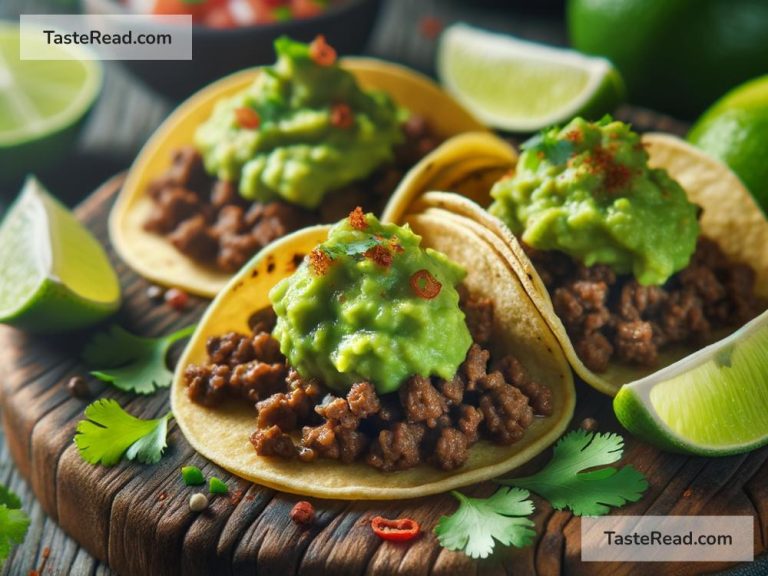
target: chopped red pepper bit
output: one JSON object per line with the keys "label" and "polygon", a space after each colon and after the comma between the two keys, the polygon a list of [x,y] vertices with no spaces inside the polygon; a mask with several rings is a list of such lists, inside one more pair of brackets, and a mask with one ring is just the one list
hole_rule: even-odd
{"label": "chopped red pepper bit", "polygon": [[433,299],[440,293],[442,286],[440,282],[426,269],[421,269],[413,274],[410,278],[410,285],[415,294],[419,297],[426,299]]}
{"label": "chopped red pepper bit", "polygon": [[353,126],[355,120],[354,115],[350,107],[344,103],[338,103],[331,106],[330,120],[332,125],[337,128],[346,129]]}
{"label": "chopped red pepper bit", "polygon": [[327,43],[323,35],[318,35],[309,46],[309,54],[311,59],[320,66],[330,66],[335,63],[337,55],[335,49]]}
{"label": "chopped red pepper bit", "polygon": [[397,541],[408,541],[416,537],[420,532],[420,526],[416,521],[409,518],[404,518],[392,520],[379,516],[375,516],[371,522],[371,526],[375,534],[384,540]]}
{"label": "chopped red pepper bit", "polygon": [[246,129],[258,129],[260,125],[260,118],[257,112],[251,108],[247,107],[240,107],[235,109],[235,117],[239,126]]}
{"label": "chopped red pepper bit", "polygon": [[171,288],[165,293],[164,298],[168,305],[175,310],[180,311],[186,307],[189,297],[187,293],[177,288]]}
{"label": "chopped red pepper bit", "polygon": [[314,521],[315,511],[311,503],[307,501],[300,501],[295,504],[290,513],[290,516],[293,522],[299,525],[306,525],[310,524]]}
{"label": "chopped red pepper bit", "polygon": [[378,244],[368,249],[364,254],[365,257],[371,260],[380,266],[385,267],[389,267],[392,263],[392,254],[383,246]]}
{"label": "chopped red pepper bit", "polygon": [[322,249],[316,248],[311,251],[309,256],[310,266],[313,272],[318,276],[324,275],[328,270],[332,263],[332,258],[325,252]]}
{"label": "chopped red pepper bit", "polygon": [[367,223],[364,212],[360,206],[357,206],[354,210],[350,212],[349,217],[349,223],[353,229],[362,231],[367,227]]}

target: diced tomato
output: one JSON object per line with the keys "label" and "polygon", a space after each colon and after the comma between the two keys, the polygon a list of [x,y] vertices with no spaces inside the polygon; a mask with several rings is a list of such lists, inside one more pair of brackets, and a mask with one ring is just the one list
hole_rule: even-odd
{"label": "diced tomato", "polygon": [[336,61],[337,54],[334,48],[327,43],[323,35],[319,35],[309,44],[309,56],[314,62],[320,66],[332,66]]}
{"label": "diced tomato", "polygon": [[256,111],[249,107],[240,107],[235,109],[235,117],[239,126],[246,129],[258,129],[260,125],[260,117]]}
{"label": "diced tomato", "polygon": [[188,14],[192,16],[194,22],[202,22],[208,12],[216,8],[222,7],[226,7],[228,0],[155,0],[153,14],[160,15],[167,15]]}
{"label": "diced tomato", "polygon": [[204,24],[210,27],[223,29],[234,28],[238,26],[238,23],[235,19],[230,7],[228,6],[219,6],[208,11],[203,20]]}

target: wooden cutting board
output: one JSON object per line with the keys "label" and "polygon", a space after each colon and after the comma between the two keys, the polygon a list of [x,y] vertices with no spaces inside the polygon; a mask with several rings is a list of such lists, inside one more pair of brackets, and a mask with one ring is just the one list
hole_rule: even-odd
{"label": "wooden cutting board", "polygon": [[[355,502],[312,500],[318,513],[315,524],[307,529],[294,526],[288,514],[298,497],[253,485],[231,475],[195,453],[172,423],[166,455],[159,464],[150,467],[127,462],[108,468],[87,464],[80,458],[72,441],[76,424],[88,402],[71,397],[64,386],[70,377],[87,373],[77,357],[86,336],[34,337],[0,326],[0,363],[5,432],[13,458],[47,513],[85,548],[122,575],[301,574],[493,574],[686,575],[718,571],[727,565],[701,564],[594,564],[580,562],[580,520],[567,512],[554,512],[548,504],[535,496],[537,541],[524,550],[499,548],[493,557],[479,562],[441,548],[431,531],[440,516],[455,511],[456,501],[449,495],[397,502]],[[622,514],[689,515],[752,515],[755,519],[755,554],[762,554],[768,545],[768,447],[742,456],[708,459],[665,454],[628,436],[624,462],[633,464],[648,477],[651,486],[641,501],[620,510]],[[116,320],[135,333],[150,336],[165,334],[196,321],[208,302],[193,299],[183,314],[147,299],[148,283],[127,269],[109,248],[120,278],[126,300]],[[178,468],[193,464],[229,483],[231,496],[215,498],[205,514],[190,513],[187,499],[195,489],[183,486]],[[76,213],[102,242],[109,247],[106,219],[123,177],[116,176],[81,205]],[[369,520],[379,514],[390,517],[406,516],[416,519],[424,529],[423,537],[407,545],[383,542],[370,531]],[[166,390],[145,398],[123,394],[90,378],[94,396],[116,398],[131,414],[155,418],[169,409]],[[573,427],[586,417],[596,418],[602,431],[622,432],[611,410],[611,401],[578,382],[578,403]],[[466,489],[472,495],[489,495],[495,487],[489,483]],[[545,454],[527,466],[531,471],[549,457]]]}

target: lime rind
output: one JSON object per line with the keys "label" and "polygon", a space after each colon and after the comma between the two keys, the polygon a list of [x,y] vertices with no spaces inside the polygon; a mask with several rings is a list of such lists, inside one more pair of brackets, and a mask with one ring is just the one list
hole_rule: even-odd
{"label": "lime rind", "polygon": [[[77,123],[89,109],[100,92],[103,82],[103,70],[92,50],[84,46],[66,45],[56,46],[56,51],[69,53],[71,60],[52,61],[56,65],[82,68],[82,83],[77,91],[61,110],[51,115],[41,115],[36,104],[22,92],[10,90],[12,85],[22,84],[15,79],[22,64],[19,59],[18,46],[20,39],[20,30],[16,24],[0,21],[0,73],[5,80],[0,83],[0,93],[15,92],[14,100],[24,112],[27,121],[14,130],[0,132],[0,149],[13,146],[18,146],[45,136],[64,130]],[[47,61],[25,61],[34,65],[45,62],[49,67],[51,63]],[[48,91],[60,85],[56,83]],[[51,49],[40,40],[41,45]],[[11,45],[14,49],[8,50]],[[32,82],[41,80],[37,78]]]}
{"label": "lime rind", "polygon": [[[647,441],[669,451],[706,456],[723,456],[747,452],[768,444],[768,310],[726,338],[638,381],[623,386],[614,400],[614,410],[618,419],[628,430]],[[723,377],[722,370],[733,370],[728,379]],[[677,390],[673,386],[685,386]]]}
{"label": "lime rind", "polygon": [[[0,321],[31,332],[47,333],[80,328],[94,324],[117,310],[121,302],[119,280],[103,249],[64,206],[46,192],[36,179],[29,177],[20,196],[9,209],[5,219],[0,225]],[[94,283],[84,290],[78,283]]]}
{"label": "lime rind", "polygon": [[[560,123],[580,114],[595,117],[611,110],[624,96],[624,85],[620,75],[607,59],[587,56],[571,50],[551,47],[481,30],[461,23],[449,27],[441,38],[437,58],[438,75],[450,92],[482,121],[497,128],[519,132],[533,131],[549,125]],[[510,91],[499,87],[499,83],[509,82],[502,76],[508,72],[511,61],[523,72],[523,76],[528,79],[529,86],[520,86],[520,94],[526,94],[517,104],[518,110],[514,110],[513,100],[498,101],[499,96]],[[584,80],[575,95],[557,95],[563,102],[554,105],[546,99],[546,88],[534,90],[532,82],[556,87],[559,82],[552,82],[553,78],[560,77],[559,92],[565,89],[566,79],[572,86],[577,75],[584,75]],[[481,88],[480,77],[489,89]],[[493,83],[497,88],[490,89]]]}

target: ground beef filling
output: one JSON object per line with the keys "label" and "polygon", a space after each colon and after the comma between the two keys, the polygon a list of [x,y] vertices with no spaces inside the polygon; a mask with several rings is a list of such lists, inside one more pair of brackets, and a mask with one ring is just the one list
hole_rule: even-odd
{"label": "ground beef filling", "polygon": [[146,230],[166,237],[177,250],[196,261],[230,272],[236,271],[260,249],[274,240],[307,225],[340,220],[358,205],[365,210],[379,213],[406,171],[438,145],[439,141],[422,117],[414,115],[402,126],[406,141],[395,150],[395,162],[378,170],[365,180],[329,194],[317,211],[309,211],[282,201],[265,203],[245,201],[238,193],[236,183],[214,179],[205,172],[201,155],[192,146],[180,148],[174,152],[170,168],[147,187],[154,209],[144,224]]}
{"label": "ground beef filling", "polygon": [[256,313],[250,322],[253,332],[247,335],[232,332],[208,339],[208,363],[188,366],[185,371],[186,392],[195,403],[214,407],[226,398],[236,398],[256,403],[256,429],[249,439],[257,453],[264,456],[295,458],[308,462],[321,458],[333,458],[345,463],[361,461],[384,471],[408,469],[424,462],[444,470],[459,469],[467,460],[471,446],[482,438],[505,445],[519,441],[536,416],[550,416],[553,408],[550,388],[530,378],[520,361],[511,355],[492,360],[486,346],[491,336],[493,305],[489,300],[464,300],[463,308],[474,312],[467,315],[469,328],[475,340],[457,374],[450,380],[412,376],[397,392],[379,396],[371,383],[365,381],[354,384],[346,395],[340,397],[327,389],[317,380],[303,378],[287,365],[270,333],[274,325],[274,316],[264,312]]}
{"label": "ground beef filling", "polygon": [[604,373],[613,359],[650,368],[656,365],[660,351],[674,344],[702,345],[711,339],[713,330],[740,326],[754,317],[764,308],[754,295],[755,271],[747,265],[730,262],[715,242],[706,238],[700,238],[688,267],[674,275],[662,286],[643,286],[629,276],[618,276],[605,265],[583,266],[563,253],[525,248],[551,295],[555,311],[563,322],[580,358],[589,369]]}

